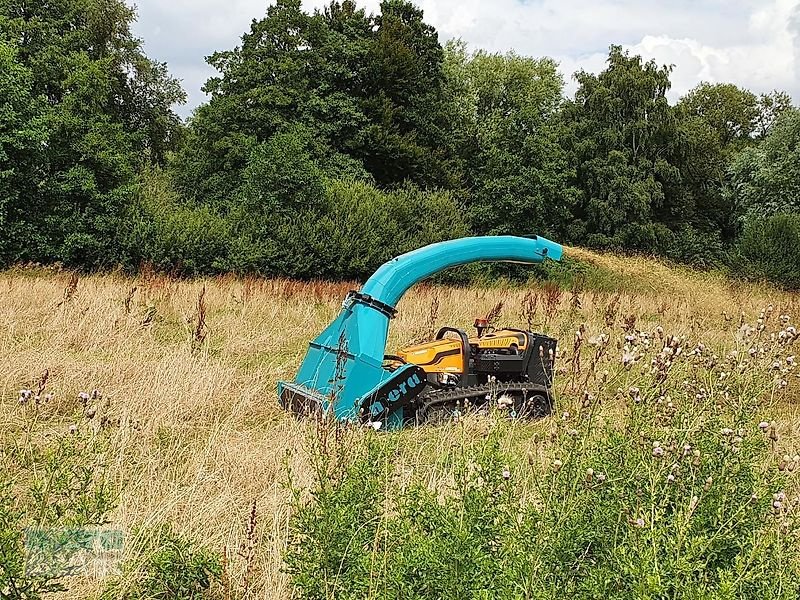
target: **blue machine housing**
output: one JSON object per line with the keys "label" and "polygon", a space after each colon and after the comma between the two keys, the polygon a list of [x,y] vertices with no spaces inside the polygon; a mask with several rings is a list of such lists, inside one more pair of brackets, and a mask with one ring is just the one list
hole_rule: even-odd
{"label": "blue machine housing", "polygon": [[[340,420],[358,420],[363,402],[391,379],[395,380],[402,389],[416,385],[415,365],[407,364],[391,372],[383,367],[390,318],[394,316],[396,305],[408,289],[420,281],[448,268],[473,262],[490,261],[508,261],[526,263],[540,263],[546,258],[559,261],[563,253],[561,245],[540,237],[489,236],[456,239],[430,245],[399,256],[384,264],[370,277],[359,292],[350,292],[344,302],[341,313],[318,337],[309,344],[309,349],[293,383],[278,382],[279,401],[286,408],[305,411],[318,408]],[[391,414],[389,427],[399,426],[404,418],[401,408]]]}

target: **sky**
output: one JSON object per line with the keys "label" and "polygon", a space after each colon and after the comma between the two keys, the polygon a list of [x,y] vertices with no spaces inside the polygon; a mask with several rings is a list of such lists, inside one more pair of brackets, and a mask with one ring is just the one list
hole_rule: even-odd
{"label": "sky", "polygon": [[[518,54],[537,57],[549,56],[557,60],[566,83],[565,92],[570,96],[577,87],[572,73],[580,69],[596,73],[603,69],[609,45],[617,44],[660,64],[674,65],[670,98],[673,102],[702,81],[735,83],[758,93],[778,89],[790,92],[796,104],[800,103],[800,0],[414,0],[424,12],[426,21],[437,28],[441,42],[460,37],[471,48],[499,52],[514,50]],[[145,50],[152,59],[168,62],[171,73],[181,80],[189,101],[177,111],[185,117],[206,98],[200,88],[215,71],[205,63],[205,57],[216,51],[234,48],[253,20],[264,17],[269,2],[259,0],[137,0],[138,19],[133,31],[145,41]],[[357,4],[377,13],[380,0],[359,0]],[[304,8],[310,11],[328,3],[324,0],[303,0]]]}

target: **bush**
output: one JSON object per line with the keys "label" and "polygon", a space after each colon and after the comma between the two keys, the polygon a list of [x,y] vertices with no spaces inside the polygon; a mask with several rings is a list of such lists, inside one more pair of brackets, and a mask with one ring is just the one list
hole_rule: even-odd
{"label": "bush", "polygon": [[136,270],[145,263],[149,263],[157,270],[192,276],[219,272],[225,269],[231,234],[228,223],[222,218],[206,207],[197,207],[181,202],[166,176],[161,171],[151,170],[143,174],[139,181],[133,203],[128,209],[121,228],[122,255],[119,261],[130,270]]}
{"label": "bush", "polygon": [[755,220],[748,222],[738,242],[730,267],[733,272],[749,279],[764,279],[790,289],[800,289],[800,214],[778,214],[762,220]]}
{"label": "bush", "polygon": [[424,192],[412,186],[389,192],[380,191],[369,183],[358,181],[325,180],[321,197],[308,207],[295,211],[285,212],[277,210],[260,213],[255,210],[240,214],[236,219],[247,219],[233,224],[233,230],[245,234],[238,235],[231,250],[229,261],[230,268],[237,272],[255,271],[263,275],[284,276],[299,278],[365,279],[382,263],[398,255],[427,244],[468,234],[460,208],[448,193]]}
{"label": "bush", "polygon": [[139,547],[134,549],[134,555],[123,567],[123,576],[108,585],[102,595],[100,600],[196,600],[212,597],[210,590],[213,583],[220,580],[222,573],[222,564],[220,556],[198,545],[192,540],[174,532],[171,526],[164,525],[153,531],[144,531],[139,534]]}
{"label": "bush", "polygon": [[67,577],[75,572],[74,557],[91,545],[94,527],[104,523],[106,514],[114,507],[118,491],[105,479],[105,466],[101,460],[105,449],[102,439],[90,434],[62,432],[50,435],[42,440],[28,440],[24,443],[0,441],[0,597],[4,600],[36,600],[51,592],[66,591]]}

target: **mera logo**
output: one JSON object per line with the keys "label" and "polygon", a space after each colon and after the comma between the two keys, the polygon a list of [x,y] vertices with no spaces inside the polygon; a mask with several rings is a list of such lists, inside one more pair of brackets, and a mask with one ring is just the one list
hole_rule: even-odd
{"label": "mera logo", "polygon": [[362,404],[365,413],[374,417],[382,413],[400,408],[410,403],[426,388],[426,376],[421,367],[408,365],[409,367],[395,373],[393,377],[385,382],[381,387],[365,398]]}
{"label": "mera logo", "polygon": [[414,373],[396,385],[386,393],[386,398],[389,403],[394,403],[407,396],[411,390],[413,390],[422,383],[420,378],[417,373]]}

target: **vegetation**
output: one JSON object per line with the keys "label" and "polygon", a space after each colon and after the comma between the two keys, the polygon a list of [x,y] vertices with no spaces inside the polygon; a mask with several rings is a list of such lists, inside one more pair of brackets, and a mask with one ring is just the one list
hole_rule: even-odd
{"label": "vegetation", "polygon": [[[135,277],[21,269],[0,273],[0,367],[6,382],[0,394],[0,434],[4,489],[28,507],[31,476],[46,480],[43,458],[33,470],[18,462],[15,448],[87,447],[73,459],[58,453],[56,474],[93,473],[89,501],[107,481],[102,530],[123,532],[123,544],[104,574],[82,571],[62,580],[71,598],[131,596],[248,598],[404,596],[562,597],[564,589],[577,598],[648,596],[654,598],[796,597],[799,576],[797,515],[798,485],[796,318],[800,304],[792,293],[643,259],[569,249],[567,264],[547,266],[552,283],[511,286],[495,281],[493,287],[417,286],[404,298],[390,332],[389,351],[447,323],[469,329],[473,319],[504,301],[499,325],[530,326],[559,338],[554,415],[535,422],[508,421],[501,413],[469,414],[454,424],[381,435],[288,417],[275,403],[276,380],[292,378],[310,339],[340,311],[342,297],[353,284],[222,276],[188,281],[147,270]],[[48,402],[34,402],[43,368],[49,370]],[[13,521],[2,530],[17,536],[29,521]],[[19,403],[19,389],[32,389],[31,401]]]}
{"label": "vegetation", "polygon": [[564,83],[553,59],[470,51],[461,41],[442,42],[417,7],[406,0],[384,0],[374,15],[349,0],[335,1],[308,14],[297,0],[279,0],[243,34],[239,47],[214,53],[207,61],[219,72],[204,87],[210,97],[184,125],[172,110],[185,96],[165,65],[148,58],[129,29],[135,14],[122,0],[60,0],[56,2],[1,0],[0,13],[0,264],[59,263],[81,270],[152,267],[185,275],[231,272],[294,277],[363,278],[393,252],[460,234],[539,234],[587,247],[653,254],[703,267],[723,267],[796,287],[772,254],[739,266],[742,233],[772,215],[796,212],[798,203],[800,114],[783,91],[759,96],[730,84],[701,83],[673,106],[667,100],[671,70],[611,45],[606,68],[600,74],[576,73],[579,86],[573,98],[564,98]]}

